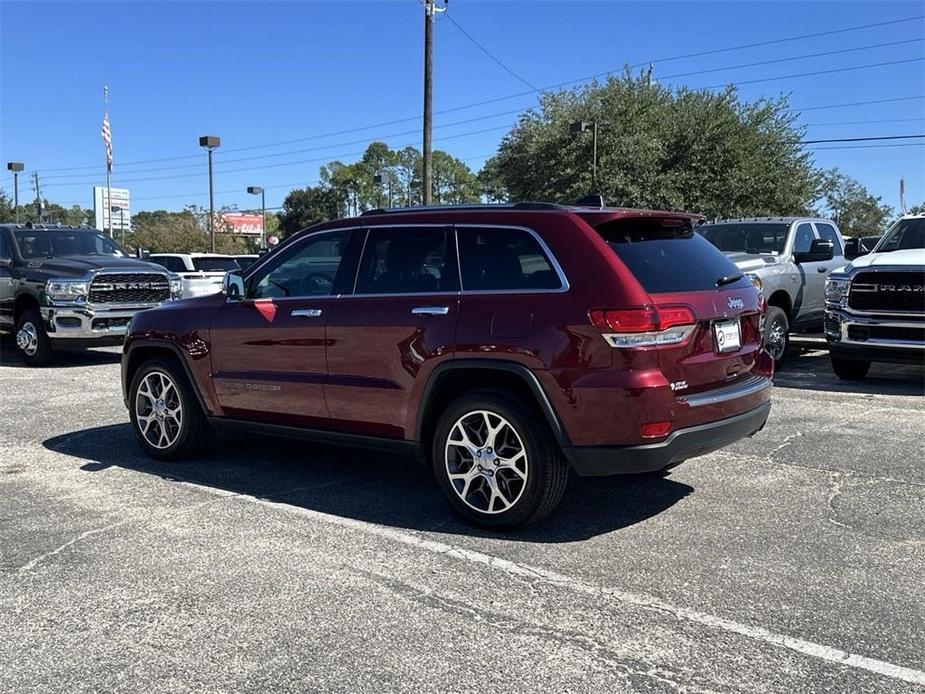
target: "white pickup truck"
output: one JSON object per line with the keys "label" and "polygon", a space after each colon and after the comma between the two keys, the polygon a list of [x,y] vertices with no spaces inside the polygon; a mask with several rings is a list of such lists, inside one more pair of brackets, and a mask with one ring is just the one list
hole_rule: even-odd
{"label": "white pickup truck", "polygon": [[830,272],[845,264],[843,238],[836,225],[829,220],[806,217],[770,217],[722,220],[701,225],[697,231],[727,255],[731,261],[761,289],[768,303],[764,329],[766,347],[779,368],[787,355],[790,332],[822,332],[825,309],[825,282]]}
{"label": "white pickup truck", "polygon": [[855,258],[851,263],[830,273],[825,289],[826,306],[824,327],[834,372],[842,379],[855,380],[865,378],[872,362],[925,364],[925,215],[906,215],[895,223],[869,254]]}

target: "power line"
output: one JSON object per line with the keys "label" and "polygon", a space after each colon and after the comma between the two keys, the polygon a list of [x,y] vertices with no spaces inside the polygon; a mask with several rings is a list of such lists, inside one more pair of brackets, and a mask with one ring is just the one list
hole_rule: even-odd
{"label": "power line", "polygon": [[[818,32],[753,43],[715,49],[645,61],[628,66],[632,69],[643,66],[708,55],[716,54],[825,36],[921,20],[925,16],[916,16],[883,22],[860,25],[822,32]],[[224,149],[225,153],[280,146],[351,133],[420,120],[421,116],[415,116],[300,138],[244,147]],[[587,77],[551,85],[538,90],[531,85],[532,92],[522,92],[437,111],[435,116],[532,94],[536,91],[546,91],[612,74],[619,70],[612,70]],[[124,165],[132,165],[197,158],[201,155],[191,154],[125,162]],[[42,171],[64,171],[96,168],[97,164],[84,166],[49,168]],[[720,69],[735,69],[742,66],[728,66]],[[750,63],[746,66],[753,67],[763,63]],[[790,59],[777,59],[769,62],[777,62]],[[672,75],[661,79],[673,79]],[[860,66],[850,69],[859,69],[866,66]],[[843,50],[864,50],[865,48]],[[814,57],[819,54],[814,54],[806,57]],[[776,79],[783,79],[790,76],[784,76]]]}
{"label": "power line", "polygon": [[863,137],[843,138],[808,140],[800,141],[803,145],[825,143],[848,142],[873,141],[908,139],[925,138],[925,134],[908,134],[906,135],[882,136]]}
{"label": "power line", "polygon": [[529,87],[536,92],[542,91],[505,64],[456,22],[454,18],[448,12],[444,14],[445,19],[449,20],[464,36],[484,53],[489,58],[500,67],[519,81]]}
{"label": "power line", "polygon": [[925,95],[910,96],[884,99],[872,100],[853,102],[823,106],[809,107],[794,109],[801,112],[816,110],[822,110],[835,108],[850,107],[865,105],[871,105],[925,99]]}
{"label": "power line", "polygon": [[921,147],[925,146],[925,142],[918,143],[879,144],[873,145],[849,145],[841,146],[819,147],[809,147],[807,148],[815,151],[826,150],[862,149],[877,148],[888,148]]}
{"label": "power line", "polygon": [[695,89],[702,90],[721,89],[731,85],[739,86],[780,80],[839,73],[871,68],[925,61],[925,56],[907,59],[890,61],[838,68],[810,72],[755,79],[724,84],[713,85],[705,87],[700,87]]}
{"label": "power line", "polygon": [[843,125],[864,125],[889,123],[912,122],[918,122],[925,121],[925,116],[921,116],[916,118],[882,119],[878,120],[856,121],[836,121],[812,123],[803,124],[807,127],[838,126]]}

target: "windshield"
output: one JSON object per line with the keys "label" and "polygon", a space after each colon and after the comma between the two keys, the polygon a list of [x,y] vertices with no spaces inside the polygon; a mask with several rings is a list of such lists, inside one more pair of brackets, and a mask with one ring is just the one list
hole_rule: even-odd
{"label": "windshield", "polygon": [[661,293],[695,291],[713,291],[720,287],[736,289],[752,285],[731,261],[694,231],[690,219],[664,218],[622,218],[600,224],[594,227],[649,293]]}
{"label": "windshield", "polygon": [[719,249],[725,252],[743,252],[751,254],[782,254],[786,241],[789,227],[788,223],[718,223],[699,227],[698,232]]}
{"label": "windshield", "polygon": [[64,257],[69,256],[107,256],[123,257],[127,256],[113,240],[99,232],[66,230],[40,230],[21,229],[14,232],[19,251],[24,259]]}
{"label": "windshield", "polygon": [[916,218],[901,219],[886,233],[874,250],[878,253],[912,249],[925,249],[925,216]]}
{"label": "windshield", "polygon": [[192,259],[193,265],[195,270],[203,272],[225,272],[240,269],[239,265],[235,258],[231,257],[198,257]]}

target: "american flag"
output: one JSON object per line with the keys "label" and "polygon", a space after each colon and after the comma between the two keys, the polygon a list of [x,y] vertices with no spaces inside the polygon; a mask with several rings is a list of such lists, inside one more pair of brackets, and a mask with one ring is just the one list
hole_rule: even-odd
{"label": "american flag", "polygon": [[101,131],[102,139],[105,145],[108,171],[112,171],[113,160],[112,155],[112,141],[109,117],[108,110],[104,114]]}

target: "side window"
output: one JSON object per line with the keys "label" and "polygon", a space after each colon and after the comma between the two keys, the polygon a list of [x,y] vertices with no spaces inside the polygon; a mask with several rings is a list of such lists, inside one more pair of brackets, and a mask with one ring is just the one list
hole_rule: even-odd
{"label": "side window", "polygon": [[0,258],[11,258],[11,251],[8,239],[7,240],[6,232],[0,229]]}
{"label": "side window", "polygon": [[337,232],[323,233],[309,237],[283,252],[281,256],[250,278],[250,289],[247,298],[275,298],[321,296],[331,295],[342,259],[350,236],[350,229]]}
{"label": "side window", "polygon": [[483,228],[458,228],[457,233],[462,274],[463,291],[534,290],[552,290],[561,288],[562,284],[549,259],[536,239],[525,230],[487,227]]}
{"label": "side window", "polygon": [[816,221],[815,226],[820,238],[831,241],[834,247],[834,255],[839,256],[843,255],[843,249],[835,229],[830,224],[817,222]]}
{"label": "side window", "polygon": [[793,249],[793,253],[807,253],[810,251],[812,242],[815,239],[812,227],[809,223],[804,223],[797,226]]}
{"label": "side window", "polygon": [[458,290],[458,280],[455,259],[449,251],[450,231],[444,228],[392,228],[382,229],[370,228],[359,268],[355,294],[368,294],[453,292]]}

